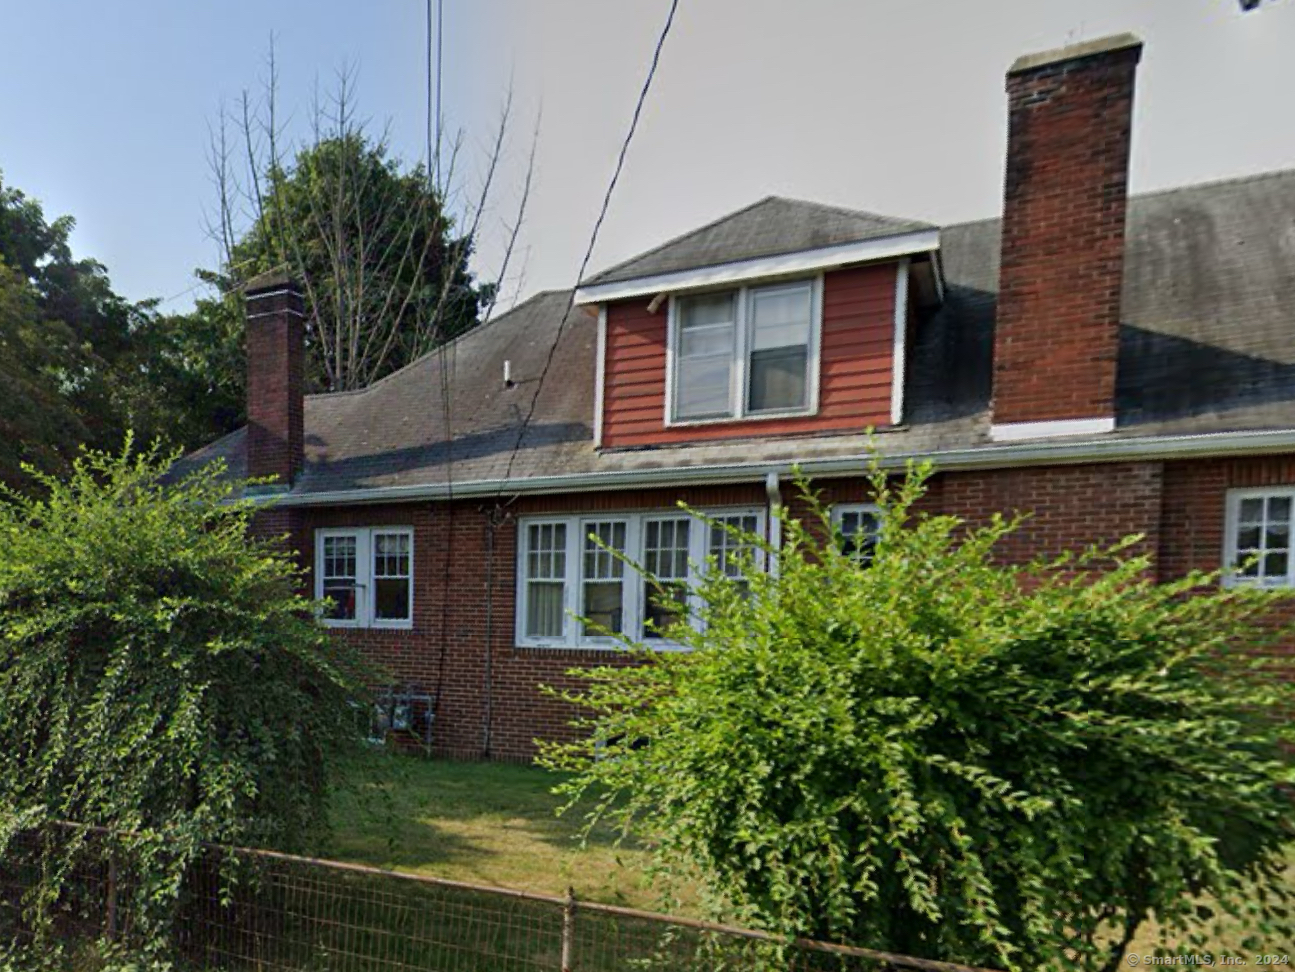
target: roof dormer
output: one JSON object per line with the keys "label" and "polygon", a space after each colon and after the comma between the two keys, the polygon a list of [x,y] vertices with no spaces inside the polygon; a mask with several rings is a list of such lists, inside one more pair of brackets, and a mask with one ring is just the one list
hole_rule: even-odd
{"label": "roof dormer", "polygon": [[938,229],[928,224],[777,197],[768,198],[587,279],[577,293],[577,303],[600,306],[596,439],[602,448],[635,447],[729,438],[860,431],[902,423],[905,356],[915,304],[938,304],[942,294],[938,255]]}

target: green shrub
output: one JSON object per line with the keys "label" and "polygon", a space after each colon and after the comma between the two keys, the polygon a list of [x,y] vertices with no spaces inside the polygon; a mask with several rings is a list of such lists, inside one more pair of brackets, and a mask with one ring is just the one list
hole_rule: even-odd
{"label": "green shrub", "polygon": [[587,740],[546,748],[546,763],[578,773],[565,793],[600,797],[598,813],[656,839],[662,868],[689,871],[735,917],[781,933],[824,938],[943,960],[1020,969],[1111,969],[1141,924],[1153,917],[1175,945],[1192,940],[1203,895],[1250,926],[1257,942],[1295,941],[1279,874],[1283,849],[1292,839],[1289,684],[1255,659],[1265,640],[1260,618],[1278,594],[1220,587],[1216,575],[1157,585],[1146,558],[1129,554],[1133,542],[1018,568],[995,563],[992,551],[1016,525],[1000,518],[974,530],[952,517],[915,515],[926,472],[915,469],[898,485],[873,468],[883,527],[870,564],[841,550],[826,510],[811,497],[805,523],[783,516],[784,542],[772,574],[747,563],[743,588],[713,572],[700,588],[700,625],[671,631],[691,652],[640,652],[641,666],[577,672],[588,684],[565,696],[586,709]]}
{"label": "green shrub", "polygon": [[[156,453],[132,454],[129,447],[121,457],[86,453],[65,480],[41,478],[38,498],[8,494],[0,504],[0,753],[0,854],[39,833],[44,858],[42,879],[30,900],[36,924],[47,932],[55,904],[76,894],[69,872],[107,853],[131,861],[129,919],[151,940],[162,936],[166,911],[180,899],[185,871],[204,841],[298,850],[311,846],[323,828],[330,760],[358,734],[348,701],[355,689],[355,667],[315,621],[312,603],[297,594],[299,576],[287,552],[247,534],[252,506],[231,500],[233,486],[212,470],[168,486],[161,479],[170,462]],[[56,821],[113,828],[123,836],[108,840]]]}

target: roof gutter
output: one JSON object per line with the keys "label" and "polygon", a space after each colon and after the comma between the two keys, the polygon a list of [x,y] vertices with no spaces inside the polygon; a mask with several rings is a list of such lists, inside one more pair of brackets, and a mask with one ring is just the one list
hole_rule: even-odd
{"label": "roof gutter", "polygon": [[[505,495],[534,495],[658,487],[680,487],[764,480],[772,473],[783,475],[797,469],[811,477],[837,477],[862,474],[870,458],[866,452],[848,456],[806,460],[751,461],[686,467],[621,470],[564,475],[454,482],[452,490],[444,484],[424,484],[280,495],[264,498],[281,506],[306,507],[476,498]],[[1090,440],[1079,442],[1043,441],[924,452],[881,453],[882,468],[902,469],[910,462],[930,461],[937,471],[960,471],[1031,466],[1280,454],[1295,452],[1295,429],[1272,430]]]}

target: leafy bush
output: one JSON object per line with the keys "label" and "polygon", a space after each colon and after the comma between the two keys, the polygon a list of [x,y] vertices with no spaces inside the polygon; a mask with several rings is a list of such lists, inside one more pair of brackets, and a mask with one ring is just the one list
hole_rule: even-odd
{"label": "leafy bush", "polygon": [[1141,924],[1154,916],[1168,942],[1191,942],[1205,895],[1268,943],[1295,940],[1279,875],[1283,848],[1292,840],[1289,685],[1256,660],[1272,592],[1221,588],[1215,575],[1156,585],[1146,557],[1129,555],[1132,542],[1017,568],[994,563],[993,550],[1016,525],[1000,518],[974,530],[952,517],[915,515],[926,472],[916,469],[899,485],[872,470],[883,525],[871,562],[843,551],[825,509],[811,497],[805,522],[786,517],[775,577],[748,561],[739,585],[713,572],[700,588],[700,625],[669,632],[691,652],[641,653],[642,665],[577,672],[588,684],[565,696],[586,709],[587,740],[546,749],[547,764],[577,772],[565,794],[599,796],[598,814],[655,837],[663,869],[688,870],[736,917],[788,935],[808,935],[943,960],[1021,969],[1112,969]]}
{"label": "leafy bush", "polygon": [[106,851],[100,838],[57,821],[114,828],[140,866],[131,921],[159,936],[167,908],[178,900],[185,871],[204,841],[292,849],[306,848],[322,830],[330,759],[357,734],[348,701],[355,688],[355,668],[313,619],[313,604],[296,593],[299,577],[286,551],[247,535],[253,508],[231,500],[232,485],[213,469],[171,486],[161,481],[169,461],[156,453],[130,454],[84,454],[65,481],[42,477],[40,499],[8,494],[0,505],[0,753],[0,856],[23,834],[39,831],[46,856],[42,881],[32,901],[38,926],[47,923],[54,904],[73,892],[63,881],[73,868]]}

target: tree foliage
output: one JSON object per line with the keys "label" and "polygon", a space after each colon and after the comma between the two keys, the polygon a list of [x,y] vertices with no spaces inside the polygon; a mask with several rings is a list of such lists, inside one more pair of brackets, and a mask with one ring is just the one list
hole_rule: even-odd
{"label": "tree foliage", "polygon": [[775,577],[748,561],[739,584],[714,571],[700,588],[700,625],[679,624],[669,634],[690,652],[640,653],[641,665],[576,672],[589,683],[567,697],[586,709],[587,740],[547,748],[548,764],[577,772],[565,792],[600,795],[598,813],[656,839],[663,868],[688,870],[738,917],[789,935],[809,935],[932,958],[1015,969],[1112,969],[1141,924],[1154,917],[1168,943],[1197,942],[1204,902],[1250,927],[1256,944],[1295,940],[1279,867],[1295,831],[1291,824],[1290,685],[1254,659],[1263,639],[1258,622],[1276,595],[1250,589],[1220,589],[1215,575],[1156,585],[1146,558],[1130,555],[1128,544],[1020,567],[997,565],[993,549],[1017,524],[1000,519],[974,530],[952,517],[914,514],[925,474],[915,470],[898,486],[873,469],[884,525],[870,561],[843,551],[825,509],[812,500],[805,522],[786,517]]}
{"label": "tree foliage", "polygon": [[347,126],[301,149],[286,171],[272,162],[263,177],[258,216],[232,250],[227,273],[238,281],[285,264],[304,285],[307,308],[307,343],[315,388],[333,391],[363,388],[476,324],[479,300],[467,267],[473,241],[453,238],[450,218],[421,166],[403,172],[382,142],[371,142],[360,128]]}
{"label": "tree foliage", "polygon": [[[66,215],[48,222],[39,203],[0,180],[0,484],[14,485],[22,481],[21,463],[29,462],[46,471],[62,469],[80,444],[117,449],[125,430],[134,424],[130,408],[140,376],[128,364],[135,331],[149,315],[148,306],[129,303],[113,292],[104,267],[94,260],[74,259],[67,239],[75,223]],[[140,433],[149,436],[158,430],[141,425]]]}
{"label": "tree foliage", "polygon": [[[357,689],[353,659],[314,622],[311,603],[296,593],[297,574],[288,554],[273,543],[248,538],[249,505],[230,501],[231,485],[212,469],[170,486],[159,479],[170,462],[156,452],[130,454],[88,453],[77,460],[67,481],[40,476],[40,497],[9,495],[0,506],[0,752],[0,857],[17,834],[60,821],[114,828],[147,875],[131,908],[137,922],[166,911],[202,841],[297,849],[309,847],[322,831],[330,764],[357,732],[348,701]],[[48,843],[42,881],[31,903],[38,913],[58,898],[64,879],[86,850],[74,836]]]}

